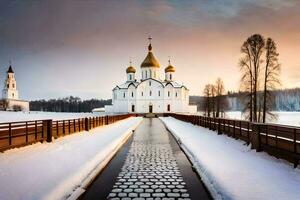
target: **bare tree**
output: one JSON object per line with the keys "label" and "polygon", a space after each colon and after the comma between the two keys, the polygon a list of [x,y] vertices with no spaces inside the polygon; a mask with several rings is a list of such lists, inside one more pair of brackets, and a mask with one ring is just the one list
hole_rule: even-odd
{"label": "bare tree", "polygon": [[273,117],[276,117],[270,113],[270,108],[274,100],[273,96],[270,92],[270,90],[272,90],[276,89],[276,86],[281,84],[280,83],[279,77],[280,71],[280,65],[278,61],[279,52],[278,54],[277,49],[277,48],[276,44],[274,40],[270,38],[268,38],[266,44],[266,48],[265,46],[266,51],[265,60],[266,58],[265,65],[264,85],[263,96],[263,113],[262,120],[264,124],[266,121],[266,115],[268,114]]}
{"label": "bare tree", "polygon": [[[275,42],[272,39],[268,38],[266,43],[264,38],[259,34],[254,34],[247,39],[243,44],[241,48],[242,57],[239,62],[239,66],[242,74],[241,81],[241,88],[245,93],[245,107],[244,112],[248,114],[248,120],[256,122],[266,122],[266,114],[272,115],[268,111],[272,104],[272,97],[268,91],[275,89],[275,85],[279,82],[278,75],[279,77],[280,66],[278,63],[278,55]],[[265,60],[263,60],[263,56],[265,56]],[[263,64],[266,66],[263,68]]]}
{"label": "bare tree", "polygon": [[204,101],[205,107],[205,116],[211,117],[210,116],[210,103],[211,91],[211,87],[210,89],[211,85],[209,84],[207,84],[207,86],[206,84],[203,92],[205,97],[205,103]]}
{"label": "bare tree", "polygon": [[211,97],[211,101],[212,115],[215,119],[216,115],[216,111],[215,113],[216,109],[216,90],[215,85],[211,84],[210,83]]}
{"label": "bare tree", "polygon": [[223,98],[222,98],[224,94],[225,90],[223,80],[222,82],[221,78],[218,78],[215,84],[216,96],[216,117],[219,117],[220,115],[221,107]]}
{"label": "bare tree", "polygon": [[253,74],[252,59],[251,61],[250,47],[247,42],[244,42],[241,48],[241,52],[243,56],[240,60],[239,64],[240,70],[242,74],[241,81],[241,86],[240,90],[245,91],[244,102],[245,106],[243,111],[244,113],[248,113],[247,118],[251,121],[253,121],[253,81],[254,79]]}
{"label": "bare tree", "polygon": [[254,34],[248,38],[246,43],[249,45],[250,53],[250,60],[252,61],[253,71],[253,119],[256,123],[258,120],[258,95],[257,95],[259,88],[259,75],[261,70],[260,66],[261,62],[261,57],[264,51],[265,43],[265,41],[263,37],[259,34]]}

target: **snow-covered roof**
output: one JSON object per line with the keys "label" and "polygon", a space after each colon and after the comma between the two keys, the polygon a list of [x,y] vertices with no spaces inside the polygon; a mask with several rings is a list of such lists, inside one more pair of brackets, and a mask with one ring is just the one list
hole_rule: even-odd
{"label": "snow-covered roof", "polygon": [[128,82],[128,81],[120,85],[117,85],[113,90],[117,88],[122,89],[127,89],[131,83],[132,84],[136,87],[139,83],[140,82],[134,81],[136,82]]}
{"label": "snow-covered roof", "polygon": [[[179,83],[174,81],[163,81],[155,79],[153,79],[149,78],[152,80],[159,82],[164,86],[162,87],[166,87],[169,83],[170,84],[175,88],[180,88],[184,87],[186,89],[188,88],[182,84]],[[128,82],[128,81],[120,85],[118,85],[112,90],[119,89],[128,89],[128,87],[132,84],[136,87],[138,87],[138,85],[145,81],[149,80],[150,79],[145,79],[147,80],[144,80],[140,82],[134,81],[136,82]]]}
{"label": "snow-covered roof", "polygon": [[179,88],[183,87],[187,89],[185,85],[184,87],[184,85],[174,81],[164,81],[163,84],[165,88],[168,84],[170,84],[175,88]]}

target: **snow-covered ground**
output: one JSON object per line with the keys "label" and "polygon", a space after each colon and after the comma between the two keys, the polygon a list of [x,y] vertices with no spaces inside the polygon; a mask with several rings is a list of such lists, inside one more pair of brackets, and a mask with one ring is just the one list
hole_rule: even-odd
{"label": "snow-covered ground", "polygon": [[137,127],[143,118],[129,118],[110,125],[104,126],[94,129],[89,132],[82,132],[60,138],[51,143],[40,143],[20,148],[12,149],[0,154],[0,200],[35,199],[49,199],[53,200],[57,199],[74,198],[83,191],[88,182],[99,172],[122,144],[130,135],[133,129]]}
{"label": "snow-covered ground", "polygon": [[33,120],[48,119],[58,120],[69,119],[80,118],[89,117],[93,117],[105,115],[105,113],[98,112],[96,113],[72,113],[52,112],[40,112],[36,111],[24,112],[18,112],[4,111],[0,111],[0,123],[5,122],[25,121]]}
{"label": "snow-covered ground", "polygon": [[[269,123],[273,123],[287,125],[296,126],[300,126],[300,112],[284,112],[280,111],[282,112],[272,112],[277,115],[277,119],[272,121],[268,121]],[[226,117],[234,119],[244,119],[244,117],[240,111],[232,111],[230,112],[226,112]]]}
{"label": "snow-covered ground", "polygon": [[217,133],[204,128],[180,121],[170,117],[161,118],[171,132],[180,140],[183,148],[191,159],[196,169],[201,176],[205,184],[209,189],[215,199],[257,200],[300,200],[300,168],[294,169],[292,165],[284,161],[280,160],[261,152],[259,153],[252,150],[241,141],[222,135],[217,135]]}

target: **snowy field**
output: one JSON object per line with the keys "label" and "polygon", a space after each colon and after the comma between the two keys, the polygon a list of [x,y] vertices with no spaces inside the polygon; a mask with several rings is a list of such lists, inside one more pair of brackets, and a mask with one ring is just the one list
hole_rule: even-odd
{"label": "snowy field", "polygon": [[168,128],[180,141],[181,145],[192,161],[196,169],[201,176],[205,184],[209,189],[215,199],[253,200],[300,200],[300,168],[294,169],[292,164],[286,162],[275,158],[264,153],[259,153],[252,150],[241,141],[222,135],[217,135],[217,133],[204,128],[180,121],[170,117],[165,118],[161,118]]}
{"label": "snowy field", "polygon": [[[300,126],[300,112],[272,112],[277,115],[277,120],[269,121],[267,122],[269,123],[273,123],[287,125],[296,126]],[[231,112],[226,112],[226,117],[234,119],[244,119],[244,117],[240,111],[233,111]]]}
{"label": "snowy field", "polygon": [[85,117],[93,117],[105,115],[105,113],[99,113],[101,112],[95,113],[72,113],[52,112],[40,112],[36,111],[24,112],[18,112],[4,111],[0,111],[0,123],[5,122],[25,121],[35,120],[46,119],[60,120],[65,119],[84,118]]}
{"label": "snowy field", "polygon": [[60,138],[51,143],[40,143],[16,149],[9,150],[0,154],[0,200],[6,200],[35,199],[47,199],[51,200],[68,198],[73,199],[77,197],[84,189],[87,184],[105,165],[118,149],[125,141],[142,120],[143,119],[134,117],[123,120],[110,125],[104,126],[94,129],[89,132],[82,132]]}

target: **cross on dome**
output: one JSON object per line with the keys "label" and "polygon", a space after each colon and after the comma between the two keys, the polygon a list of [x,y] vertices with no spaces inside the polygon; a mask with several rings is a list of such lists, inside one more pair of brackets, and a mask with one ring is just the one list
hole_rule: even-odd
{"label": "cross on dome", "polygon": [[149,35],[148,40],[149,40],[148,51],[152,51],[152,44],[151,46],[152,37],[150,36]]}

